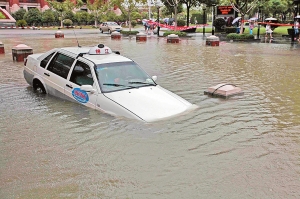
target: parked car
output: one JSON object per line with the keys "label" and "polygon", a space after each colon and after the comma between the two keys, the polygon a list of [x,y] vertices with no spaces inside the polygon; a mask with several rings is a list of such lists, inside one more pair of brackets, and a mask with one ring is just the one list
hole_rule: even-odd
{"label": "parked car", "polygon": [[110,34],[115,31],[119,32],[122,31],[122,27],[115,22],[104,22],[100,24],[99,29],[101,33],[106,32],[108,32]]}
{"label": "parked car", "polygon": [[76,47],[56,48],[44,53],[29,55],[24,62],[24,77],[28,84],[32,86],[35,91],[51,95],[87,106],[91,108],[111,114],[150,122],[174,116],[183,113],[196,107],[182,98],[156,84],[156,76],[151,77],[134,61],[121,55],[117,52],[113,52],[109,47],[100,44],[93,47]]}

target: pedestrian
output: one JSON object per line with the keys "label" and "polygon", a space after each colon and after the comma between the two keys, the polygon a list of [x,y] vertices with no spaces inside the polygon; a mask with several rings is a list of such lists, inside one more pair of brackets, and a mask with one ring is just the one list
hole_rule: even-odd
{"label": "pedestrian", "polygon": [[296,19],[294,24],[294,28],[295,36],[294,40],[297,40],[297,36],[299,41],[299,23],[298,19]]}
{"label": "pedestrian", "polygon": [[268,37],[268,33],[270,35],[270,39],[273,39],[272,32],[273,32],[271,28],[271,23],[270,25],[271,21],[269,21],[268,23],[267,21],[266,28],[266,32],[265,37]]}
{"label": "pedestrian", "polygon": [[250,34],[253,34],[254,22],[252,19],[249,24]]}
{"label": "pedestrian", "polygon": [[241,20],[239,19],[237,23],[236,33],[239,34],[240,32],[241,24]]}

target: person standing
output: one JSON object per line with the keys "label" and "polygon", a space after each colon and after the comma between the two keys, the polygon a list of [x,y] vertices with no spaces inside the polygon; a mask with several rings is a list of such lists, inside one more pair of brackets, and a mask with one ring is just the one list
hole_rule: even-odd
{"label": "person standing", "polygon": [[299,23],[298,19],[296,19],[294,24],[294,28],[295,36],[294,40],[297,40],[297,36],[299,41]]}
{"label": "person standing", "polygon": [[273,32],[271,28],[271,23],[270,25],[271,21],[269,21],[268,23],[267,21],[266,28],[266,32],[265,37],[268,37],[268,33],[270,35],[270,39],[273,39],[272,32]]}
{"label": "person standing", "polygon": [[249,24],[250,34],[252,35],[253,34],[254,22],[252,19]]}

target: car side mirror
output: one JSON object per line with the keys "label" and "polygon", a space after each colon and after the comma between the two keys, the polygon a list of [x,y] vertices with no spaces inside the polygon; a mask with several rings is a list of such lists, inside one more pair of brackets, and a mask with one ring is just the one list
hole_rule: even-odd
{"label": "car side mirror", "polygon": [[152,78],[155,82],[157,80],[157,76],[152,76]]}
{"label": "car side mirror", "polygon": [[79,88],[82,90],[86,91],[87,92],[94,93],[97,91],[90,85],[83,85]]}

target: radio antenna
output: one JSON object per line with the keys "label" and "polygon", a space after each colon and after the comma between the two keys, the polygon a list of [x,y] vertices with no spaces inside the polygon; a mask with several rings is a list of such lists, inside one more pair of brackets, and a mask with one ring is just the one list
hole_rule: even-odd
{"label": "radio antenna", "polygon": [[73,31],[78,45],[78,47],[81,47],[79,44],[77,37],[74,30]]}

